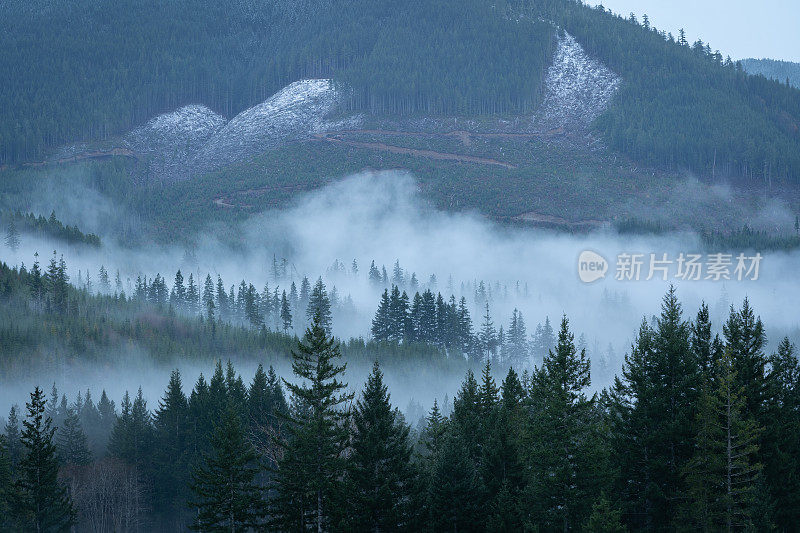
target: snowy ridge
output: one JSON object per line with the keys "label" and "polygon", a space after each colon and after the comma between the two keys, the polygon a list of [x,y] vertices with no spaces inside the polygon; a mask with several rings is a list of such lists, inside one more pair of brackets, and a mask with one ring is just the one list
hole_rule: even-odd
{"label": "snowy ridge", "polygon": [[544,98],[537,117],[540,127],[548,129],[562,127],[568,127],[576,129],[584,129],[605,109],[618,88],[621,80],[619,76],[598,61],[590,57],[573,37],[565,32],[564,37],[560,38],[553,62],[549,68],[545,80],[545,91]]}
{"label": "snowy ridge", "polygon": [[[242,160],[267,149],[276,147],[287,141],[306,139],[314,134],[346,126],[348,124],[327,122],[325,118],[337,105],[339,98],[329,79],[309,79],[292,83],[262,103],[244,111],[232,119],[209,139],[198,155],[196,161],[199,167],[206,170]],[[358,122],[357,117],[345,122],[351,125]]]}
{"label": "snowy ridge", "polygon": [[201,105],[189,105],[172,112],[160,115],[152,119],[144,125],[134,130],[126,136],[126,141],[133,147],[137,148],[141,151],[146,152],[168,147],[178,144],[205,142],[209,137],[226,123],[226,119],[205,106]]}
{"label": "snowy ridge", "polygon": [[160,175],[176,178],[184,177],[191,159],[207,140],[227,122],[225,118],[203,105],[188,105],[171,112],[160,115],[152,119],[142,126],[127,134],[123,139],[126,147],[144,156],[150,172]]}
{"label": "snowy ridge", "polygon": [[262,103],[243,111],[229,121],[204,105],[189,105],[153,118],[144,125],[128,133],[123,140],[126,147],[144,156],[150,171],[171,179],[185,179],[193,173],[210,171],[232,163],[239,162],[289,141],[306,139],[317,133],[355,127],[361,123],[361,116],[351,116],[337,122],[328,121],[325,117],[338,105],[339,96],[328,79],[309,79],[295,82],[287,86]]}

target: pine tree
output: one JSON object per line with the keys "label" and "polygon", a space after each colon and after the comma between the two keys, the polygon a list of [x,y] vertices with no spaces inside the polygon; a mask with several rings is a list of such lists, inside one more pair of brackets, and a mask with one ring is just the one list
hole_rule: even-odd
{"label": "pine tree", "polygon": [[69,409],[61,427],[58,430],[57,445],[58,457],[62,464],[69,465],[85,465],[91,462],[92,457],[88,447],[87,437],[82,427],[77,413],[75,409]]}
{"label": "pine tree", "polygon": [[19,247],[20,243],[20,234],[13,219],[8,223],[5,239],[6,246],[8,246],[12,251],[16,251]]}
{"label": "pine tree", "polygon": [[187,297],[186,288],[184,285],[183,275],[179,269],[176,273],[171,295],[171,304],[178,309],[183,309],[186,303]]}
{"label": "pine tree", "polygon": [[212,453],[205,457],[204,463],[194,472],[191,488],[193,494],[191,505],[198,512],[191,528],[198,531],[246,531],[263,527],[266,514],[266,509],[262,495],[262,490],[255,482],[255,478],[259,471],[257,454],[244,435],[239,415],[230,405],[224,412],[219,424],[211,436]]}
{"label": "pine tree", "polygon": [[340,480],[344,474],[346,463],[344,452],[348,435],[345,423],[349,415],[343,407],[354,395],[343,392],[347,386],[337,378],[345,372],[345,364],[337,365],[341,356],[339,345],[326,332],[321,315],[317,312],[296,351],[292,351],[294,376],[304,381],[299,384],[283,381],[293,396],[294,407],[287,424],[287,437],[284,443],[284,453],[276,472],[275,487],[278,495],[273,502],[274,526],[279,529],[298,530],[312,527],[320,531],[330,529],[337,520],[336,514],[341,511]]}
{"label": "pine tree", "polygon": [[448,432],[443,440],[441,452],[436,455],[430,482],[428,502],[429,514],[429,523],[434,531],[478,531],[482,529],[483,494],[481,482],[475,464],[471,459],[464,438],[456,433]]}
{"label": "pine tree", "polygon": [[326,334],[330,335],[332,331],[332,325],[331,304],[326,292],[321,276],[317,281],[309,297],[306,313],[306,316],[309,322],[313,321],[317,315],[319,317],[318,323],[324,328]]}
{"label": "pine tree", "polygon": [[485,310],[484,321],[478,334],[478,338],[481,346],[482,355],[485,361],[489,361],[493,359],[497,345],[497,334],[491,319],[488,302],[485,303]]}
{"label": "pine tree", "polygon": [[193,277],[193,273],[190,272],[187,284],[186,293],[186,302],[187,310],[190,314],[194,314],[198,313],[199,309],[199,293]]}
{"label": "pine tree", "polygon": [[800,364],[795,354],[795,349],[787,337],[780,342],[776,353],[769,358],[770,371],[767,380],[767,403],[764,410],[764,430],[762,434],[760,456],[764,466],[764,476],[768,484],[771,498],[775,503],[775,521],[778,529],[784,531],[791,530],[794,524],[800,523]]}
{"label": "pine tree", "polygon": [[730,351],[726,350],[718,364],[718,372],[714,389],[702,395],[697,422],[698,429],[695,453],[686,466],[685,472],[690,500],[687,513],[695,528],[706,530],[746,530],[754,528],[757,483],[762,467],[756,460],[760,430],[747,412],[743,389],[737,385],[736,373]]}
{"label": "pine tree", "polygon": [[178,370],[173,370],[167,388],[153,417],[153,437],[156,445],[153,450],[152,460],[154,468],[154,501],[161,511],[170,517],[179,517],[185,506],[186,498],[188,459],[187,455],[189,411],[188,401],[183,391],[181,377]]}
{"label": "pine tree", "polygon": [[58,462],[53,437],[55,431],[49,418],[44,418],[45,396],[37,386],[31,396],[31,402],[26,405],[28,413],[23,423],[24,427],[21,439],[26,452],[20,462],[17,483],[19,502],[15,511],[19,517],[18,522],[23,525],[23,529],[37,532],[50,531],[69,531],[75,522],[75,514],[71,500],[65,488],[58,481]]}
{"label": "pine tree", "polygon": [[13,531],[12,516],[11,510],[18,499],[12,477],[12,473],[7,442],[5,435],[0,434],[0,531]]}
{"label": "pine tree", "polygon": [[285,289],[282,294],[281,300],[281,304],[280,315],[282,322],[284,334],[288,333],[288,329],[292,328],[292,317],[291,310]]}
{"label": "pine tree", "polygon": [[114,426],[109,444],[109,452],[114,456],[137,468],[139,473],[143,474],[152,451],[153,442],[153,430],[149,413],[140,387],[136,399],[131,403],[129,395],[126,391],[121,407],[121,413]]}
{"label": "pine tree", "polygon": [[765,400],[765,371],[767,361],[763,351],[766,340],[764,328],[760,318],[756,316],[746,297],[740,310],[736,312],[732,307],[730,317],[723,327],[723,331],[726,341],[726,347],[729,351],[737,378],[737,386],[743,387],[748,415],[753,417],[756,421],[760,421]]}
{"label": "pine tree", "polygon": [[392,409],[389,395],[383,381],[383,376],[376,361],[360,398],[357,402],[353,414],[353,434],[351,439],[347,473],[349,485],[348,496],[348,527],[358,531],[397,531],[408,527],[414,481],[410,459],[412,451],[409,441],[409,429],[402,421],[396,411]]}
{"label": "pine tree", "polygon": [[388,289],[385,289],[381,297],[381,300],[375,316],[372,321],[371,332],[374,339],[379,342],[383,342],[388,341],[391,333],[390,324],[390,301]]}
{"label": "pine tree", "polygon": [[611,393],[611,420],[613,424],[615,468],[620,469],[616,488],[626,506],[624,513],[630,520],[629,525],[633,528],[652,528],[658,525],[669,525],[677,518],[679,502],[683,500],[682,473],[693,452],[693,431],[702,379],[698,364],[691,348],[689,325],[681,319],[681,309],[674,288],[670,287],[663,300],[661,315],[657,320],[655,330],[643,322],[631,352],[626,358],[621,381],[617,379]]}
{"label": "pine tree", "polygon": [[96,449],[98,455],[102,455],[101,451],[104,453],[109,442],[116,420],[116,414],[114,402],[109,399],[104,389],[97,405],[99,416],[98,428],[94,438],[97,444]]}
{"label": "pine tree", "polygon": [[373,285],[378,286],[382,284],[382,280],[380,271],[376,267],[374,260],[371,263],[369,270],[368,277],[369,280]]}
{"label": "pine tree", "polygon": [[[248,434],[255,447],[270,471],[274,471],[279,447],[275,445],[283,437],[283,424],[288,414],[288,408],[280,382],[272,366],[270,366],[268,373],[264,372],[263,366],[259,365],[247,394]],[[267,477],[262,475],[258,478]]]}
{"label": "pine tree", "polygon": [[20,432],[18,416],[18,407],[15,405],[10,408],[8,419],[4,428],[10,468],[11,473],[15,474],[17,468],[22,457],[23,449]]}
{"label": "pine tree", "polygon": [[625,533],[628,529],[622,524],[621,515],[621,511],[613,506],[610,501],[606,498],[605,494],[601,494],[592,506],[591,513],[585,525],[584,530],[596,533]]}
{"label": "pine tree", "polygon": [[426,452],[431,456],[435,456],[441,451],[445,434],[447,427],[447,419],[442,415],[438,405],[438,402],[435,398],[433,405],[426,419],[426,425],[421,439],[425,447]]}
{"label": "pine tree", "polygon": [[716,374],[713,364],[715,354],[713,353],[714,347],[712,337],[712,325],[710,320],[708,306],[702,302],[695,321],[691,326],[691,344],[694,355],[700,366],[700,370],[706,382],[713,382],[716,376]]}
{"label": "pine tree", "polygon": [[556,346],[544,359],[542,368],[535,373],[531,390],[533,411],[531,422],[528,464],[538,465],[530,478],[527,499],[535,521],[549,529],[575,530],[587,519],[591,504],[601,485],[603,451],[593,415],[595,399],[586,397],[586,390],[590,385],[590,364],[585,352],[577,353],[574,343],[574,335],[570,332],[567,318],[563,316]]}

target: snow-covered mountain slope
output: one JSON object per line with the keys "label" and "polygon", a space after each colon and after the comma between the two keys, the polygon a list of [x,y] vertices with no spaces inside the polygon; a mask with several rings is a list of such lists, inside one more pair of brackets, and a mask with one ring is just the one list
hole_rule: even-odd
{"label": "snow-covered mountain slope", "polygon": [[576,40],[565,31],[564,36],[560,38],[553,62],[549,68],[545,80],[545,92],[542,104],[537,114],[537,121],[540,127],[547,129],[562,127],[573,129],[584,129],[604,110],[620,85],[620,77],[598,61],[590,57]]}
{"label": "snow-covered mountain slope", "polygon": [[326,116],[335,108],[340,99],[329,79],[309,79],[295,82],[287,86],[262,103],[244,111],[228,121],[204,105],[189,105],[172,112],[160,115],[123,137],[124,146],[141,155],[149,168],[149,174],[169,179],[183,179],[194,173],[208,171],[249,158],[265,150],[277,147],[286,142],[308,138],[317,133],[358,126],[361,116],[352,116],[337,122],[326,120]]}
{"label": "snow-covered mountain slope", "polygon": [[285,142],[307,138],[314,134],[346,126],[357,125],[358,117],[354,117],[342,123],[329,122],[324,119],[335,107],[339,100],[337,93],[328,79],[308,79],[292,83],[262,103],[244,111],[232,119],[209,139],[197,155],[195,162],[198,167],[204,170],[216,168],[245,159],[266,149],[273,148]]}
{"label": "snow-covered mountain slope", "polygon": [[150,174],[175,178],[184,177],[193,158],[211,136],[226,124],[226,118],[203,105],[188,105],[171,112],[157,116],[125,136],[124,141],[128,148],[141,155],[148,166]]}

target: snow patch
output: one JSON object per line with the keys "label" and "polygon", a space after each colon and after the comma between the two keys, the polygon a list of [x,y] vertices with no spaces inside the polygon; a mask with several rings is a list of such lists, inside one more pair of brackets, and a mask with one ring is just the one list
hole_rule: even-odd
{"label": "snow patch", "polygon": [[538,114],[538,121],[541,127],[548,129],[562,127],[585,129],[600,114],[605,110],[620,84],[621,78],[600,62],[590,57],[576,40],[564,31],[564,36],[560,38],[553,62],[549,68],[545,80],[545,89],[544,98]]}
{"label": "snow patch", "polygon": [[352,126],[360,121],[356,116],[341,122],[329,122],[324,119],[335,108],[340,98],[329,79],[308,79],[292,83],[262,103],[244,111],[232,119],[209,139],[197,157],[196,164],[205,170],[216,168],[245,159],[265,150],[277,147],[286,142],[308,138],[314,134]]}
{"label": "snow patch", "polygon": [[142,134],[147,135],[156,135],[164,137],[173,136],[180,136],[196,138],[206,138],[220,127],[226,123],[226,119],[205,106],[201,105],[187,105],[173,112],[160,115],[152,119],[144,126],[134,131],[132,135]]}
{"label": "snow patch", "polygon": [[143,155],[150,172],[155,174],[177,178],[184,177],[189,163],[193,156],[213,134],[226,124],[226,118],[203,105],[187,105],[172,112],[163,114],[153,118],[144,125],[130,132],[124,139],[126,147]]}

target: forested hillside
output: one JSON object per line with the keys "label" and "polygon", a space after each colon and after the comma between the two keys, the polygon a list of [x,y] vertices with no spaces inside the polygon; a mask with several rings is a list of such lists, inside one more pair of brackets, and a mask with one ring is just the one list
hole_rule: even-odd
{"label": "forested hillside", "polygon": [[0,443],[0,528],[12,531],[103,527],[119,530],[175,531],[190,527],[203,530],[336,531],[514,531],[793,530],[800,516],[798,462],[800,455],[800,369],[793,345],[785,338],[774,354],[765,353],[765,326],[747,301],[732,311],[716,337],[705,304],[692,319],[687,317],[672,287],[663,299],[660,314],[641,324],[617,381],[599,393],[591,392],[593,372],[585,351],[577,346],[567,318],[562,319],[554,346],[534,369],[521,372],[486,362],[479,373],[468,368],[460,389],[432,404],[427,417],[407,420],[394,406],[384,378],[397,371],[377,363],[356,396],[348,387],[348,365],[354,359],[329,335],[318,311],[301,341],[282,347],[291,352],[293,374],[280,377],[260,364],[251,380],[218,360],[208,378],[200,375],[187,395],[181,372],[173,371],[160,403],[126,392],[118,405],[102,390],[68,397],[53,386],[49,396],[39,387],[10,410]]}
{"label": "forested hillside", "polygon": [[189,103],[205,103],[228,117],[259,102],[293,80],[337,74],[339,80],[353,88],[351,106],[393,111],[463,112],[514,111],[529,109],[536,103],[542,78],[553,48],[553,28],[541,22],[512,22],[482,0],[425,2],[345,2],[337,0],[323,3],[241,2],[231,7],[206,0],[138,1],[117,2],[70,2],[40,10],[12,9],[2,24],[1,46],[14,52],[0,58],[0,73],[7,81],[0,92],[0,114],[17,119],[2,123],[0,160],[11,161],[39,156],[45,148],[68,141],[96,139],[124,131],[158,113]]}
{"label": "forested hillside", "polygon": [[759,59],[750,58],[741,60],[743,67],[748,73],[756,75],[762,75],[767,78],[775,80],[779,82],[785,82],[797,88],[800,88],[800,63],[769,59]]}
{"label": "forested hillside", "polygon": [[[700,40],[689,44],[682,34],[675,36],[653,28],[647,19],[623,18],[599,8],[591,9],[572,2],[553,0],[546,9],[553,20],[577,38],[589,53],[596,55],[623,78],[623,84],[608,110],[598,119],[596,126],[611,147],[642,163],[675,169],[689,169],[708,176],[731,175],[761,179],[800,178],[800,90],[762,77],[747,75],[740,65]],[[542,3],[520,0],[522,13],[539,13]]]}
{"label": "forested hillside", "polygon": [[534,111],[541,99],[542,83],[555,49],[557,29],[569,31],[586,50],[621,76],[623,82],[609,109],[595,122],[607,145],[642,164],[717,176],[730,175],[769,180],[800,179],[800,91],[766,78],[747,75],[740,66],[701,41],[692,43],[656,30],[647,21],[623,18],[567,0],[452,1],[288,2],[246,0],[226,7],[206,0],[128,1],[117,3],[93,1],[30,5],[20,2],[9,2],[0,40],[6,53],[0,60],[0,73],[6,81],[0,91],[0,115],[14,118],[0,125],[0,161],[13,162],[41,156],[49,148],[72,141],[103,139],[143,123],[154,115],[190,103],[202,103],[229,117],[259,102],[294,80],[313,77],[332,77],[344,98],[345,110],[364,110],[383,115],[518,115]]}

